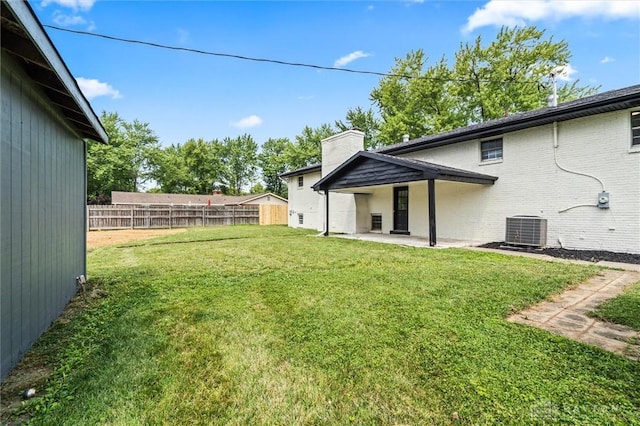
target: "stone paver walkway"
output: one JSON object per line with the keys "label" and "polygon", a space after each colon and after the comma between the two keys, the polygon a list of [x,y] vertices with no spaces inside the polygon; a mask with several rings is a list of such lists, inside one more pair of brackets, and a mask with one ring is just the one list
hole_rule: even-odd
{"label": "stone paver walkway", "polygon": [[640,272],[612,270],[602,270],[599,274],[575,288],[556,296],[550,301],[544,301],[530,308],[512,315],[508,319],[509,321],[538,327],[566,337],[575,340],[600,347],[604,349],[627,357],[634,360],[640,361],[640,333],[628,327],[620,325],[603,322],[587,316],[588,312],[592,311],[604,301],[618,295],[628,286],[640,280]]}

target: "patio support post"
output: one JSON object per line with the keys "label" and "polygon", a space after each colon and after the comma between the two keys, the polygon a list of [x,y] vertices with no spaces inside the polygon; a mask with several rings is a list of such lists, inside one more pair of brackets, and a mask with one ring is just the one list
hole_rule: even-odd
{"label": "patio support post", "polygon": [[428,198],[429,220],[429,246],[436,246],[436,222],[435,199],[435,179],[428,179]]}
{"label": "patio support post", "polygon": [[329,191],[327,188],[325,191],[325,208],[326,206],[325,213],[325,229],[324,236],[328,236],[329,234]]}

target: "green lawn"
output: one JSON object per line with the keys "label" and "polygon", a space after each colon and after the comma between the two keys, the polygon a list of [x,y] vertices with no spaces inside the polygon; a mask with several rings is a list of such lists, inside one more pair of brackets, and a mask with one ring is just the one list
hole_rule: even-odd
{"label": "green lawn", "polygon": [[238,424],[546,424],[559,422],[581,424],[640,424],[640,363],[533,328],[504,321],[505,316],[598,273],[596,268],[454,249],[430,250],[314,236],[307,232],[280,227],[249,226],[190,230],[185,233],[128,246],[97,249],[89,254],[89,283],[108,292],[107,297],[92,299],[90,308],[65,325],[55,326],[35,347],[58,367],[48,384],[47,395],[28,401],[34,424],[70,425],[81,424]]}
{"label": "green lawn", "polygon": [[592,313],[592,316],[611,322],[628,326],[640,332],[640,282],[629,288],[621,295],[605,302]]}

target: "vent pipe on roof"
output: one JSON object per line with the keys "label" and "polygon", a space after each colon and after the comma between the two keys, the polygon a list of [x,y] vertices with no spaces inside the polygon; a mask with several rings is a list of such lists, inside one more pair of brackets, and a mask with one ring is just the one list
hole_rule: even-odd
{"label": "vent pipe on roof", "polygon": [[409,141],[409,136],[408,134],[404,134],[402,138],[403,143],[405,143]]}
{"label": "vent pipe on roof", "polygon": [[551,73],[552,85],[553,92],[552,93],[547,99],[548,107],[556,107],[557,105],[557,88],[556,73],[555,71]]}

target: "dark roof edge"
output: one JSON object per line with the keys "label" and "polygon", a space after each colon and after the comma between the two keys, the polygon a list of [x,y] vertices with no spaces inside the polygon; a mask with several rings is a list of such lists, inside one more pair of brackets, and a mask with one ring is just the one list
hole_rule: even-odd
{"label": "dark roof edge", "polygon": [[295,176],[313,172],[320,171],[321,171],[323,165],[319,164],[314,164],[316,165],[312,165],[301,168],[291,171],[280,174],[279,177],[283,178]]}
{"label": "dark roof edge", "polygon": [[[60,82],[67,90],[69,94],[76,104],[81,112],[86,118],[88,123],[95,131],[98,138],[97,142],[108,143],[108,136],[102,124],[86,98],[82,93],[76,81],[53,43],[47,34],[28,2],[24,1],[3,1],[17,19],[21,25],[23,25],[30,40],[43,57],[50,65],[52,70],[58,77]],[[83,133],[78,130],[78,133]]]}
{"label": "dark roof edge", "polygon": [[640,84],[626,88],[614,90],[569,102],[553,107],[548,107],[486,122],[416,139],[411,141],[377,149],[376,152],[396,155],[481,138],[495,136],[506,133],[552,123],[556,121],[565,121],[606,112],[610,112],[640,106]]}

